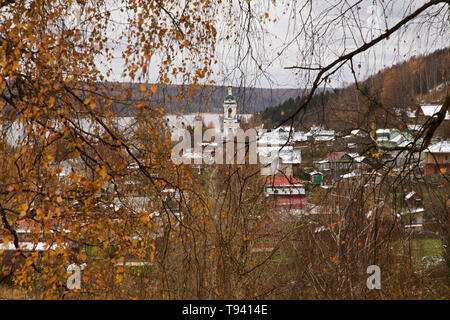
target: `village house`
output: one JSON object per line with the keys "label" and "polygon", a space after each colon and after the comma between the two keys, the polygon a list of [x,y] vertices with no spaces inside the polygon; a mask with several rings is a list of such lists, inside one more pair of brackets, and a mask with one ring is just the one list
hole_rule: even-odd
{"label": "village house", "polygon": [[317,168],[321,171],[327,173],[340,172],[345,171],[349,171],[354,170],[361,167],[365,157],[360,155],[356,153],[336,152],[332,152],[324,159],[320,161],[315,162]]}
{"label": "village house", "polygon": [[315,184],[316,185],[321,185],[323,181],[323,173],[322,173],[318,171],[313,171],[309,173],[311,179],[311,183]]}
{"label": "village house", "polygon": [[274,205],[275,210],[288,212],[288,211],[300,209],[304,208],[307,204],[305,190],[305,185],[295,178],[283,175],[279,175],[274,177],[269,178],[266,184],[265,194],[270,200]]}
{"label": "village house", "polygon": [[377,129],[376,132],[376,139],[377,143],[385,147],[392,147],[401,146],[402,144],[411,142],[413,140],[411,136],[408,132],[404,131],[401,131],[395,128],[391,128],[393,129]]}
{"label": "village house", "polygon": [[309,141],[319,142],[327,143],[328,144],[334,141],[335,137],[335,131],[333,130],[328,130],[320,126],[312,126],[309,131],[305,134],[307,135]]}
{"label": "village house", "polygon": [[[415,122],[420,124],[421,121],[432,117],[436,117],[438,112],[442,109],[442,105],[420,105],[415,108],[410,108],[407,113],[408,117]],[[444,121],[446,121],[450,120],[450,116],[448,111],[447,110]]]}
{"label": "village house", "polygon": [[424,174],[430,176],[443,174],[448,175],[450,171],[450,141],[446,140],[434,144],[428,147],[424,152]]}
{"label": "village house", "polygon": [[423,200],[422,196],[414,191],[410,191],[404,197],[401,205],[402,211],[397,214],[397,217],[400,218],[403,224],[404,228],[414,231],[419,231],[423,230],[424,209],[423,204]]}
{"label": "village house", "polygon": [[267,200],[267,205],[269,209],[266,215],[260,217],[253,234],[252,251],[263,251],[272,250],[278,240],[278,232],[281,224],[288,218],[290,214],[293,215],[307,208],[307,204],[305,190],[305,185],[298,180],[290,176],[282,175],[278,175],[273,177],[269,177],[266,182],[265,193]]}

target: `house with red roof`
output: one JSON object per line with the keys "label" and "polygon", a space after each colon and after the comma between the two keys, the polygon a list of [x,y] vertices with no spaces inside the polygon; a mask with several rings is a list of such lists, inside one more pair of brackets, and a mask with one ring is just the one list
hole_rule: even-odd
{"label": "house with red roof", "polygon": [[305,185],[295,178],[293,177],[282,175],[272,177],[266,181],[265,194],[269,199],[272,203],[273,207],[277,210],[281,210],[288,211],[301,209],[305,207],[307,203],[306,200]]}
{"label": "house with red roof", "polygon": [[282,213],[294,213],[306,208],[307,204],[304,184],[295,178],[285,175],[278,175],[267,178],[265,189],[265,194],[267,198],[269,210],[265,216],[258,217],[258,221],[252,237],[252,251],[270,251],[275,247],[279,239],[280,223],[286,216]]}

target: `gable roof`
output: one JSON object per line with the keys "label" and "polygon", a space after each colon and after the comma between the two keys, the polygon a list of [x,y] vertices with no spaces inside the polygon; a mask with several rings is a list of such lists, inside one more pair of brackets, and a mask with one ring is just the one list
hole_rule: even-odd
{"label": "gable roof", "polygon": [[354,161],[358,162],[362,162],[365,158],[365,157],[360,155],[357,153],[347,153],[347,155],[351,157]]}
{"label": "gable roof", "polygon": [[304,186],[304,184],[302,183],[297,179],[293,177],[289,177],[284,175],[278,175],[280,176],[276,176],[273,178],[268,179],[266,185],[273,186]]}
{"label": "gable roof", "polygon": [[[442,106],[443,105],[420,105],[414,112],[414,109],[409,109],[411,110],[407,111],[408,117],[413,118],[417,116],[422,116],[431,117],[436,116],[437,113],[441,110]],[[448,111],[447,111],[445,116],[445,120],[450,120],[450,115]]]}
{"label": "gable roof", "polygon": [[324,160],[325,161],[335,162],[340,160],[346,153],[347,152],[333,152],[329,154]]}
{"label": "gable roof", "polygon": [[441,141],[430,146],[425,150],[424,151],[424,152],[429,153],[450,153],[450,140],[446,140],[448,141]]}
{"label": "gable roof", "polygon": [[[422,112],[425,116],[430,117],[434,116],[441,110],[442,106],[443,105],[422,105],[421,108]],[[446,113],[445,119],[448,120],[450,120],[448,110]]]}
{"label": "gable roof", "polygon": [[405,196],[405,200],[409,200],[410,199],[414,196],[417,195],[419,197],[421,196],[414,191],[412,191],[410,192]]}

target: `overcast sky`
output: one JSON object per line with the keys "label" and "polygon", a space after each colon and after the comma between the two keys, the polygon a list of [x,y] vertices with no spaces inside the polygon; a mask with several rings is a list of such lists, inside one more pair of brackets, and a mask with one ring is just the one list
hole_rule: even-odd
{"label": "overcast sky", "polygon": [[[221,86],[231,80],[233,85],[281,88],[293,88],[310,86],[314,74],[303,72],[296,75],[295,71],[283,69],[292,65],[313,66],[325,65],[340,55],[352,50],[375,37],[388,27],[392,26],[426,2],[422,0],[413,1],[385,0],[344,1],[340,0],[314,0],[310,6],[309,1],[280,1],[254,0],[250,2],[252,10],[252,28],[248,34],[242,31],[229,40],[220,40],[217,44],[216,51],[218,63],[214,68],[214,75],[211,79]],[[372,49],[356,57],[354,62],[361,65],[357,74],[359,79],[363,79],[383,68],[409,58],[414,55],[426,54],[449,45],[448,7],[443,4],[431,8],[406,28],[402,29],[387,41],[383,41]],[[121,77],[123,66],[120,46],[114,45],[114,50],[116,57],[112,66],[113,72],[108,79],[116,81],[125,81],[129,80]],[[339,87],[354,81],[348,66],[334,76],[330,85],[334,87]],[[228,7],[217,11],[217,28],[221,37],[231,33],[225,25],[226,19],[230,19]],[[246,27],[248,21],[241,13],[236,1],[231,17],[240,28]],[[264,16],[265,11],[269,13],[269,17],[277,20],[262,24],[257,21],[259,16]],[[243,54],[250,49],[253,56],[242,59]],[[156,75],[149,75],[148,79],[151,83],[156,81]],[[158,64],[158,59],[153,59],[154,66]],[[115,20],[122,19],[117,12]],[[118,36],[116,31],[111,37]]]}

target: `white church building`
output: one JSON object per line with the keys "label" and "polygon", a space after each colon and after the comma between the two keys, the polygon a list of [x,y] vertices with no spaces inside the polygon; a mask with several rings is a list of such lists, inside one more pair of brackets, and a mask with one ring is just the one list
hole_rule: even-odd
{"label": "white church building", "polygon": [[[256,129],[257,147],[256,151],[259,157],[269,158],[273,160],[271,164],[263,167],[261,173],[264,175],[274,175],[281,172],[292,177],[293,166],[301,164],[301,150],[296,148],[296,142],[307,140],[307,135],[302,132],[289,131],[291,129],[285,127],[267,131],[261,127]],[[227,94],[224,99],[223,106],[223,113],[195,113],[179,115],[171,114],[166,115],[167,124],[172,136],[172,140],[178,141],[188,127],[194,128],[195,121],[201,121],[204,128],[215,129],[217,136],[222,137],[222,143],[229,140],[234,140],[242,120],[247,121],[254,115],[250,114],[239,114],[239,112],[236,98],[232,95],[232,87],[229,83]],[[183,156],[192,159],[203,158],[202,149],[198,150],[193,147]],[[217,145],[218,141],[212,142],[208,142],[201,143],[202,147]]]}
{"label": "white church building", "polygon": [[[239,114],[236,98],[232,95],[232,87],[230,83],[228,86],[228,91],[223,103],[223,113],[210,113],[204,112],[185,114],[168,114],[164,116],[167,122],[168,127],[172,134],[172,138],[181,136],[182,131],[189,127],[193,128],[195,121],[203,121],[203,126],[210,127],[216,130],[217,133],[221,133],[222,137],[225,139],[234,135],[240,126],[241,120],[247,121],[254,115],[250,114]],[[177,138],[173,140],[178,140]]]}
{"label": "white church building", "polygon": [[228,95],[225,97],[223,105],[223,123],[222,134],[223,140],[235,136],[239,127],[240,129],[240,117],[237,112],[237,103],[235,98],[232,94],[231,82],[228,87]]}

